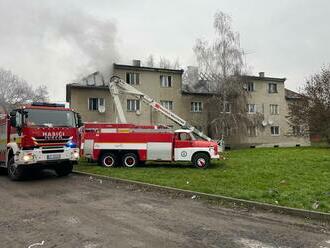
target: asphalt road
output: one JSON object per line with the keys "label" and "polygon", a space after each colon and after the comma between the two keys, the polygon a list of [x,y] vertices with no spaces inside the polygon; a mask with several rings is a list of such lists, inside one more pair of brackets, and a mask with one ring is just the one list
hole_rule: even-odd
{"label": "asphalt road", "polygon": [[49,174],[22,182],[12,182],[5,176],[0,176],[0,247],[27,247],[35,243],[34,248],[65,247],[78,247],[87,248],[110,247],[118,248],[125,247],[230,247],[268,248],[277,247],[309,247],[330,248],[330,234],[325,227],[314,225],[305,225],[303,221],[279,215],[269,215],[262,213],[254,213],[222,208],[208,204],[199,200],[181,197],[153,191],[146,191],[130,186],[87,177],[74,175],[64,178],[58,178]]}

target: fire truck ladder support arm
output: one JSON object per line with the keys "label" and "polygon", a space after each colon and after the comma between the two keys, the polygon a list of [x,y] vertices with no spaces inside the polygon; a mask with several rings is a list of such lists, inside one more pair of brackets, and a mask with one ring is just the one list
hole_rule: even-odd
{"label": "fire truck ladder support arm", "polygon": [[119,94],[123,93],[135,96],[137,99],[141,100],[156,110],[160,112],[165,116],[170,119],[181,127],[185,127],[190,129],[193,133],[206,140],[211,141],[212,139],[201,132],[191,125],[186,121],[154,100],[154,99],[146,95],[132,86],[128,84],[120,78],[116,76],[113,76],[110,81],[109,85],[109,89],[114,101],[118,115],[119,121],[122,123],[127,123],[123,108],[119,98]]}

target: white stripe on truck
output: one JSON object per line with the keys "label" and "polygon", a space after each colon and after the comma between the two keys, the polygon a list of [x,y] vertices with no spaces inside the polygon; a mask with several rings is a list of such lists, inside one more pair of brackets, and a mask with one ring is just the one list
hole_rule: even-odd
{"label": "white stripe on truck", "polygon": [[147,148],[147,143],[95,143],[94,145],[94,149],[115,149],[132,150],[146,150]]}

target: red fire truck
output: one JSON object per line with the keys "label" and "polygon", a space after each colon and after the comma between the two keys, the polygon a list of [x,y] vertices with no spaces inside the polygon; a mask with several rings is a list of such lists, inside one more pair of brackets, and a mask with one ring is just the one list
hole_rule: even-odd
{"label": "red fire truck", "polygon": [[34,103],[12,110],[9,115],[4,113],[0,115],[0,166],[7,169],[9,177],[13,180],[18,180],[22,179],[25,169],[32,168],[53,168],[59,176],[63,176],[67,175],[72,171],[73,165],[79,158],[79,149],[78,145],[79,139],[78,129],[82,124],[80,115],[71,109],[66,108],[64,104],[42,103]]}
{"label": "red fire truck", "polygon": [[[92,123],[85,123],[82,136],[82,147],[84,156],[90,159],[97,161],[103,166],[110,167],[121,164],[127,167],[132,167],[140,162],[151,161],[191,161],[197,168],[206,168],[209,164],[211,159],[219,159],[219,148],[218,143],[212,140],[180,117],[151,98],[127,83],[117,77],[113,77],[110,81],[109,88],[111,94],[114,100],[120,124]],[[183,128],[174,131],[154,126],[140,126],[131,124],[127,124],[126,120],[119,96],[123,93],[129,94],[144,102]]]}
{"label": "red fire truck", "polygon": [[190,129],[181,129],[173,131],[169,129],[164,129],[157,126],[142,126],[129,124],[85,123],[82,138],[82,150],[83,156],[95,161],[99,162],[100,166],[111,167],[118,165],[122,165],[126,167],[133,167],[139,163],[147,161],[190,161],[198,168],[206,168],[210,163],[210,159],[219,159],[218,146],[216,142],[202,140],[197,138]]}

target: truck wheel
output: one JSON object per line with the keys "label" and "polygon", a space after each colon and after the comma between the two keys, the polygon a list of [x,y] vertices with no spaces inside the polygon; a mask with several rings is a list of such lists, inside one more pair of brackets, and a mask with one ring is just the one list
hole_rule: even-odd
{"label": "truck wheel", "polygon": [[192,161],[193,165],[198,168],[203,169],[208,167],[210,163],[210,158],[207,154],[203,153],[198,153],[194,155]]}
{"label": "truck wheel", "polygon": [[137,158],[136,154],[132,153],[129,153],[125,154],[122,158],[122,164],[126,167],[131,168],[137,165],[138,163],[138,156]]}
{"label": "truck wheel", "polygon": [[65,176],[69,175],[72,171],[73,169],[73,165],[71,164],[69,165],[59,165],[59,167],[57,167],[56,166],[55,171],[59,177]]}
{"label": "truck wheel", "polygon": [[100,161],[100,165],[106,167],[114,167],[116,164],[116,156],[114,154],[110,153],[106,153],[102,155]]}
{"label": "truck wheel", "polygon": [[13,157],[9,160],[7,169],[9,178],[14,181],[22,180],[24,175],[24,168],[23,168],[15,163],[14,157]]}

